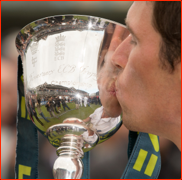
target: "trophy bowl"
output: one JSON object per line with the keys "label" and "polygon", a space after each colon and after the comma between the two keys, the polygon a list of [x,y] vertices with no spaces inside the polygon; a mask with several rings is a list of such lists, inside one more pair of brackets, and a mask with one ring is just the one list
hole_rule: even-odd
{"label": "trophy bowl", "polygon": [[97,17],[78,15],[60,15],[40,19],[25,26],[18,34],[16,38],[16,46],[22,60],[23,66],[23,77],[26,106],[30,118],[39,131],[42,133],[57,150],[58,157],[53,166],[53,174],[55,179],[77,179],[81,178],[83,171],[83,166],[82,159],[85,152],[89,151],[98,144],[105,141],[115,133],[122,124],[121,115],[121,109],[115,94],[115,82],[117,74],[120,70],[112,65],[112,56],[115,50],[129,34],[125,26],[109,20]]}

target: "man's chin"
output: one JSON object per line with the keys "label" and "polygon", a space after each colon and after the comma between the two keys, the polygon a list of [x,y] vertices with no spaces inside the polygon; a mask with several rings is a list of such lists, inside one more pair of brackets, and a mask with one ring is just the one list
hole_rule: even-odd
{"label": "man's chin", "polygon": [[142,129],[138,127],[138,124],[135,124],[135,120],[134,122],[130,119],[131,120],[127,119],[123,114],[122,118],[123,124],[128,130],[138,132],[143,132],[140,130]]}

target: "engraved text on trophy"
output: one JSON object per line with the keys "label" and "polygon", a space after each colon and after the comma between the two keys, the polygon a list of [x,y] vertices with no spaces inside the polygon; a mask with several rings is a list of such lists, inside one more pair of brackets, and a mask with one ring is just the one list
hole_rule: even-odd
{"label": "engraved text on trophy", "polygon": [[30,48],[32,55],[32,64],[34,68],[35,66],[36,61],[37,63],[37,53],[38,47],[38,43],[36,43],[32,44],[32,46]]}
{"label": "engraved text on trophy", "polygon": [[55,60],[54,58],[55,61],[60,60],[64,60],[65,50],[65,40],[66,36],[60,34],[60,35],[56,37],[55,48]]}

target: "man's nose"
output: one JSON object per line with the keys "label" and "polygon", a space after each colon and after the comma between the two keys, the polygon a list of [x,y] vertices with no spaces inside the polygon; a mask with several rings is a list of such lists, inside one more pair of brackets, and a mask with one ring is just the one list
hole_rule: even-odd
{"label": "man's nose", "polygon": [[113,64],[115,66],[121,69],[125,68],[126,65],[128,61],[129,54],[131,49],[131,45],[130,43],[131,39],[130,38],[132,37],[128,36],[125,40],[121,42],[121,43],[117,48],[112,56],[111,61]]}

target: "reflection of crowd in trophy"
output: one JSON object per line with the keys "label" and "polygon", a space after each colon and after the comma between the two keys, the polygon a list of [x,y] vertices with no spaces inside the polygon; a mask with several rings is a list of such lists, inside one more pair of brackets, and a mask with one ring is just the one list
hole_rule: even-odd
{"label": "reflection of crowd in trophy", "polygon": [[[95,95],[89,96],[90,95],[85,95],[85,92],[80,90],[70,93],[69,88],[68,89],[68,90],[59,89],[59,91],[55,90],[58,92],[58,95],[52,95],[51,96],[52,92],[50,88],[49,91],[47,95],[43,95],[42,91],[46,89],[41,88],[37,96],[33,91],[29,91],[26,96],[28,104],[27,105],[29,113],[30,111],[30,116],[31,120],[35,123],[37,123],[44,127],[45,122],[49,123],[51,118],[52,118],[60,119],[60,116],[65,112],[76,109],[77,111],[79,108],[86,107],[90,107],[90,105],[97,105],[101,106],[102,105],[99,97],[99,93],[98,91]],[[60,97],[60,94],[66,94],[65,96],[61,95]],[[53,92],[55,91],[53,88]]]}
{"label": "reflection of crowd in trophy", "polygon": [[90,107],[90,104],[101,105],[101,102],[99,96],[86,96],[82,97],[77,94],[75,98],[74,97],[74,101],[76,105],[76,109],[79,109],[79,107]]}
{"label": "reflection of crowd in trophy", "polygon": [[45,106],[47,109],[47,110],[49,113],[51,117],[55,117],[58,118],[55,114],[54,112],[58,113],[57,114],[61,112],[58,110],[57,111],[57,107],[60,107],[60,101],[58,97],[57,99],[57,97],[53,99],[53,97],[50,97],[47,102]]}
{"label": "reflection of crowd in trophy", "polygon": [[31,95],[29,95],[27,107],[28,107],[29,112],[31,120],[35,123],[34,118],[32,117],[36,117],[35,118],[40,125],[41,123],[41,126],[44,126],[43,122],[40,122],[42,121],[38,118],[37,113],[35,109],[35,97]]}
{"label": "reflection of crowd in trophy", "polygon": [[[94,30],[100,30],[106,26],[105,23],[105,21],[103,21],[98,18],[94,18],[94,17],[86,19],[79,17],[75,16],[54,16],[56,17],[42,19],[36,22],[32,22],[31,24],[27,26],[23,32],[19,32],[19,33],[16,40],[16,45],[19,50],[24,50],[27,48],[27,44],[29,44],[30,43],[32,38],[36,41],[40,39],[44,39],[45,40],[50,33],[50,35],[56,32],[63,32],[67,30],[75,29],[79,30],[84,30],[88,28],[90,28],[91,24],[94,26]],[[36,33],[36,37],[32,37],[35,35]]]}

